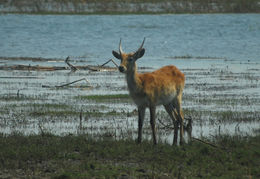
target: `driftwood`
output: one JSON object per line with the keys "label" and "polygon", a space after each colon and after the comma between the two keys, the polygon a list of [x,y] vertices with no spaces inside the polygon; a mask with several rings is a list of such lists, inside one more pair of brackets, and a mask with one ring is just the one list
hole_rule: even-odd
{"label": "driftwood", "polygon": [[50,58],[34,57],[0,57],[0,60],[17,61],[25,61],[40,62],[50,62],[50,61],[52,62],[63,61],[63,59],[54,58]]}
{"label": "driftwood", "polygon": [[51,71],[62,70],[66,70],[66,68],[64,67],[53,67],[43,66],[35,65],[37,66],[25,65],[13,65],[11,66],[0,66],[0,70],[21,70],[36,71]]}
{"label": "driftwood", "polygon": [[[97,71],[116,71],[118,66],[112,59],[109,60],[105,63],[100,66],[93,66],[89,65],[77,66],[72,65],[69,61],[69,57],[68,56],[65,60],[66,65],[67,64],[72,72],[74,72],[78,70],[82,70]],[[12,65],[10,66],[0,66],[0,70],[14,70],[39,71],[52,71],[63,70],[67,70],[68,68],[68,67],[56,66],[41,66],[37,65],[33,66],[29,65]],[[112,61],[116,67],[111,67],[103,66]]]}
{"label": "driftwood", "polygon": [[[78,82],[80,81],[84,81],[83,80],[87,82],[88,83],[89,83],[87,79],[85,78],[81,78],[83,79],[76,80],[72,82],[61,85],[51,86],[46,85],[42,85],[43,88],[60,88],[65,87]],[[90,85],[89,87],[91,87]]]}
{"label": "driftwood", "polygon": [[65,63],[70,67],[72,73],[73,72],[74,72],[78,70],[78,68],[77,68],[71,64],[69,62],[69,56],[65,59]]}
{"label": "driftwood", "polygon": [[118,69],[118,64],[112,59],[109,60],[100,66],[102,67],[110,62],[112,62]]}
{"label": "driftwood", "polygon": [[63,85],[56,86],[54,87],[59,88],[63,87],[68,86],[77,82],[85,80],[88,84],[88,80],[85,78],[84,78],[77,80]]}
{"label": "driftwood", "polygon": [[[19,70],[36,71],[52,71],[63,70],[67,70],[67,67],[62,67],[52,66],[54,67],[41,66],[21,65],[14,65],[10,66],[0,66],[0,70]],[[76,68],[82,70],[99,71],[115,71],[118,69],[114,67],[110,67],[92,66],[73,66]]]}
{"label": "driftwood", "polygon": [[108,67],[104,67],[104,65],[105,65],[111,61],[113,62],[116,67],[118,67],[118,65],[113,61],[115,60],[111,59],[106,62],[100,66],[73,66],[73,65],[69,63],[69,57],[67,57],[65,61],[65,62],[69,67],[71,70],[71,72],[74,72],[80,69],[94,71],[115,71],[116,69],[117,68]]}

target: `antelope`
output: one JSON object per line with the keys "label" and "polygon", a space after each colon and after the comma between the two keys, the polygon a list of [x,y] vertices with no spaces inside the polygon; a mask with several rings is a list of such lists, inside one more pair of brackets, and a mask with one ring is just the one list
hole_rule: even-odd
{"label": "antelope", "polygon": [[136,61],[144,55],[145,51],[143,47],[145,41],[145,37],[142,43],[138,50],[134,52],[128,53],[123,52],[121,44],[121,38],[119,44],[119,53],[115,51],[112,51],[113,56],[118,59],[122,61],[118,68],[120,72],[125,74],[129,93],[134,102],[137,106],[138,110],[138,134],[137,143],[141,143],[142,137],[142,132],[143,122],[145,115],[145,111],[148,107],[150,111],[150,122],[152,133],[153,143],[157,145],[155,121],[156,106],[163,105],[173,122],[174,126],[174,130],[173,145],[177,144],[179,124],[180,124],[180,146],[183,142],[183,122],[184,118],[181,106],[182,100],[182,95],[184,87],[185,79],[185,75],[176,67],[172,65],[165,66],[157,70],[152,72],[142,73],[137,73],[137,68]]}

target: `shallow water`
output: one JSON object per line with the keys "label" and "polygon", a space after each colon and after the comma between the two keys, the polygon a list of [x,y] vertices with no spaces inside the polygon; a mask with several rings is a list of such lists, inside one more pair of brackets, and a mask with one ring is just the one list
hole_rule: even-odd
{"label": "shallow water", "polygon": [[[7,60],[1,58],[0,65],[5,66],[14,65],[67,66],[62,59],[70,55],[73,65],[102,64],[112,57],[111,51],[118,49],[119,38],[123,37],[123,48],[127,51],[133,51],[138,47],[144,37],[146,37],[146,53],[144,57],[137,61],[139,67],[151,67],[140,71],[151,71],[163,65],[173,64],[186,74],[186,84],[183,97],[183,107],[186,116],[191,116],[193,120],[193,137],[200,137],[220,134],[241,135],[253,135],[260,127],[260,62],[260,27],[258,14],[222,15],[207,15],[187,15],[95,16],[65,16],[15,15],[0,15],[0,57],[35,57],[52,58],[44,61],[20,60]],[[72,73],[68,70],[46,72],[40,71],[1,70],[0,81],[0,132],[6,133],[19,132],[26,134],[48,132],[60,135],[86,133],[96,136],[105,134],[117,138],[136,137],[137,127],[137,117],[135,105],[130,101],[115,101],[97,102],[89,100],[80,100],[75,97],[87,95],[122,94],[128,94],[124,75],[116,71],[95,72],[83,70]],[[162,129],[158,129],[162,141],[172,142],[172,132]],[[68,88],[45,88],[44,86],[52,87],[72,82],[85,77],[88,81],[81,81],[72,85]],[[144,137],[150,138],[149,115],[148,110],[144,127]],[[158,118],[163,119],[167,123],[169,119],[162,108],[158,108]],[[50,115],[53,110],[69,111],[68,115]],[[88,115],[89,112],[98,112],[105,113],[99,116]],[[47,106],[52,104],[61,106],[54,109]],[[80,111],[85,112],[80,122]],[[37,113],[47,111],[44,115],[34,115]],[[116,111],[115,115],[107,114]]]}
{"label": "shallow water", "polygon": [[[85,100],[76,97],[88,95],[128,94],[124,75],[117,71],[107,72],[95,72],[82,70],[72,73],[68,70],[46,72],[42,71],[36,71],[2,70],[0,78],[0,103],[1,109],[0,128],[1,132],[8,134],[15,132],[20,132],[24,134],[47,132],[59,135],[76,134],[86,133],[97,137],[101,135],[106,135],[111,136],[117,139],[129,137],[136,138],[137,126],[137,117],[136,108],[131,100],[118,100],[114,99],[102,101]],[[260,125],[260,77],[259,73],[260,67],[259,63],[253,62],[242,65],[236,61],[195,59],[199,63],[194,63],[194,59],[185,59],[181,60],[173,59],[172,61],[186,74],[186,84],[183,97],[183,107],[186,117],[192,116],[193,122],[193,128],[192,135],[195,137],[207,137],[213,135],[225,134],[234,135],[255,135]],[[160,140],[171,143],[172,141],[172,132],[164,129],[158,129]],[[171,121],[162,107],[157,107],[157,117],[167,125]],[[146,119],[144,126],[144,137],[150,139],[149,113],[147,109]],[[65,88],[56,89],[54,86],[68,83],[82,78],[85,77],[88,81],[81,81]],[[103,113],[97,117],[87,113]],[[52,111],[58,111],[62,111],[62,113],[52,115]],[[191,68],[184,65],[183,64],[187,63],[193,64]],[[158,128],[164,127],[157,120]],[[82,119],[80,119],[80,111],[87,114],[82,114]],[[51,86],[54,88],[44,88],[45,85]],[[145,71],[151,71],[155,69],[145,69]],[[43,116],[39,113],[46,111]],[[64,62],[62,66],[67,66]],[[116,114],[111,115],[111,112]]]}

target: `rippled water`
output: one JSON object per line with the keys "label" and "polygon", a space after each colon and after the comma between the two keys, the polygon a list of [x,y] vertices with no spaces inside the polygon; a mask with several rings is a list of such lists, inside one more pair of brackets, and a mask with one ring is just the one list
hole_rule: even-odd
{"label": "rippled water", "polygon": [[[7,60],[0,61],[0,66],[5,66],[17,64],[48,66],[67,66],[62,59],[71,56],[72,63],[78,65],[95,64],[101,64],[113,57],[111,51],[118,49],[119,38],[123,38],[123,48],[127,52],[136,50],[145,36],[146,55],[137,62],[139,66],[153,67],[144,70],[150,71],[163,65],[174,64],[184,72],[186,77],[186,84],[184,92],[183,107],[194,118],[193,135],[197,137],[221,133],[238,134],[252,134],[259,130],[260,88],[260,14],[228,14],[208,15],[132,15],[94,16],[46,15],[0,15],[0,57],[30,57],[57,58],[62,60],[53,61]],[[22,71],[10,70],[2,70],[0,77],[0,131],[6,133],[17,131],[27,134],[32,133],[41,133],[39,126],[55,134],[77,133],[80,127],[89,132],[111,131],[124,134],[130,132],[137,131],[137,115],[126,117],[125,112],[132,113],[136,107],[132,102],[115,104],[113,101],[108,103],[97,103],[89,101],[81,101],[74,97],[81,95],[112,94],[128,94],[124,76],[117,71],[113,72],[92,72],[83,70],[72,73],[68,70],[48,72],[26,70]],[[71,109],[59,109],[71,111],[71,115],[67,117],[61,116],[32,116],[33,112],[38,112],[42,110],[49,110],[48,105],[69,104]],[[94,116],[83,116],[82,127],[79,121],[79,114],[81,109],[85,112],[92,112],[92,110],[100,112],[115,112],[119,113],[113,117],[105,115],[98,118]],[[43,88],[43,86],[53,86],[68,83],[82,78],[86,77],[90,83],[82,82],[70,88],[59,89]],[[171,141],[172,137],[167,132],[166,137]],[[92,88],[82,88],[89,84]],[[149,120],[147,119],[147,129],[149,130]],[[76,87],[82,83],[83,87]]]}
{"label": "rippled water", "polygon": [[224,58],[230,60],[249,61],[260,61],[260,14],[204,14],[202,15],[93,15],[89,16],[71,15],[0,15],[0,56],[23,57],[30,57],[63,58],[68,56],[83,57],[97,64],[112,57],[111,51],[118,48],[119,39],[123,38],[123,47],[126,52],[136,50],[145,36],[147,42],[145,43],[146,53],[141,62],[142,65],[148,65],[160,66],[171,58],[187,56],[194,57],[211,57]]}

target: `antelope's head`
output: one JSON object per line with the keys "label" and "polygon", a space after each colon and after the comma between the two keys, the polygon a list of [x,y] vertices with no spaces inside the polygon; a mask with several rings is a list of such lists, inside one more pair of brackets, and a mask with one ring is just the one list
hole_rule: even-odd
{"label": "antelope's head", "polygon": [[122,49],[121,43],[121,39],[120,38],[119,49],[119,53],[115,51],[112,51],[113,56],[118,59],[121,60],[121,63],[118,69],[119,69],[120,72],[124,73],[131,72],[135,70],[136,70],[136,63],[135,63],[137,59],[141,58],[144,54],[145,53],[145,49],[143,47],[145,41],[145,37],[141,45],[137,51],[129,53],[124,53]]}

